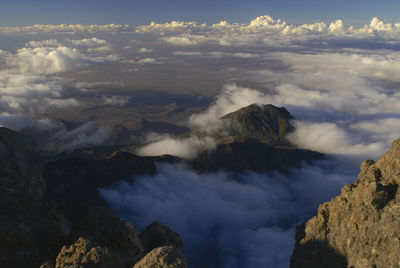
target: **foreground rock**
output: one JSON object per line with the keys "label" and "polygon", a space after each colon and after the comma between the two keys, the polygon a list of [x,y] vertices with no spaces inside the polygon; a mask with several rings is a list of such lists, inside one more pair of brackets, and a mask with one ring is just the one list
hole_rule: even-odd
{"label": "foreground rock", "polygon": [[291,267],[374,267],[400,267],[400,196],[399,192],[400,176],[400,140],[395,140],[391,149],[376,163],[370,160],[364,161],[357,181],[342,188],[341,194],[329,202],[322,204],[313,218],[298,227],[296,235],[296,244],[291,260]]}
{"label": "foreground rock", "polygon": [[66,246],[63,247],[57,257],[55,268],[74,267],[96,267],[103,268],[110,267],[121,268],[125,268],[126,266],[118,254],[112,252],[107,248],[99,246],[93,243],[89,240],[85,238],[80,237],[75,243],[68,247]]}
{"label": "foreground rock", "polygon": [[143,258],[139,262],[135,264],[133,268],[187,268],[188,266],[185,257],[181,251],[172,246],[164,246],[152,250]]}
{"label": "foreground rock", "polygon": [[122,267],[130,267],[142,257],[143,251],[141,243],[134,227],[129,221],[121,221],[118,216],[107,210],[102,208],[92,208],[86,217],[82,218],[78,223],[73,226],[69,239],[72,242],[79,241],[82,237],[91,243],[93,248],[100,247],[107,250],[109,254],[113,255],[113,260],[123,264]]}

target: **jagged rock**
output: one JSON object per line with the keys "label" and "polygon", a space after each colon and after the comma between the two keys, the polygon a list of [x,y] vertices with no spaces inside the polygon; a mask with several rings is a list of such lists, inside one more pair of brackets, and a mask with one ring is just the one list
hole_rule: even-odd
{"label": "jagged rock", "polygon": [[152,250],[137,263],[132,268],[186,268],[188,267],[186,259],[181,251],[172,246],[162,246],[164,247],[159,247]]}
{"label": "jagged rock", "polygon": [[390,150],[376,163],[370,160],[364,161],[361,166],[361,171],[357,181],[343,187],[340,195],[328,202],[321,205],[313,218],[298,227],[296,235],[296,244],[291,259],[291,268],[306,267],[400,267],[400,196],[399,192],[400,176],[400,140],[395,140]]}
{"label": "jagged rock", "polygon": [[68,247],[64,246],[61,250],[57,257],[55,267],[58,268],[70,267],[77,268],[106,268],[110,267],[117,268],[125,268],[126,266],[121,257],[121,256],[110,251],[108,248],[99,246],[89,240],[85,238],[80,237],[75,243]]}
{"label": "jagged rock", "polygon": [[54,259],[60,246],[59,241],[64,235],[67,230],[62,219],[54,210],[49,202],[45,199],[44,194],[46,186],[42,177],[42,170],[44,165],[44,161],[40,155],[35,151],[35,144],[32,139],[12,130],[5,128],[0,128],[0,242],[0,267],[38,267],[47,260]]}
{"label": "jagged rock", "polygon": [[163,225],[158,222],[154,222],[148,226],[141,232],[140,237],[145,253],[147,253],[156,248],[164,246],[173,246],[179,250],[183,253],[184,251],[183,243],[179,235],[166,226]]}
{"label": "jagged rock", "polygon": [[70,236],[70,240],[74,241],[80,237],[88,239],[93,243],[103,248],[107,248],[112,255],[120,256],[120,259],[124,262],[126,267],[130,267],[142,257],[143,249],[140,241],[135,229],[131,223],[127,221],[121,221],[114,213],[102,208],[93,208],[80,222],[73,226]]}

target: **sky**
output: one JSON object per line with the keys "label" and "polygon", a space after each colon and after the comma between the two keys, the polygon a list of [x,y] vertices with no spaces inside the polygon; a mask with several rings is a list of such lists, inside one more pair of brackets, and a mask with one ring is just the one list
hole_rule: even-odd
{"label": "sky", "polygon": [[379,2],[371,0],[362,1],[346,0],[331,1],[311,0],[300,1],[294,0],[271,0],[267,1],[259,0],[216,0],[190,1],[176,0],[169,1],[159,0],[138,1],[120,0],[113,1],[107,0],[60,0],[56,1],[44,0],[31,1],[27,0],[1,0],[0,26],[21,26],[37,24],[111,24],[109,23],[136,25],[148,24],[152,21],[163,22],[174,20],[204,22],[209,24],[216,23],[222,20],[245,23],[258,16],[266,14],[283,19],[292,24],[300,24],[321,21],[330,22],[340,17],[345,23],[358,26],[368,23],[371,18],[376,16],[385,21],[390,22],[397,21],[398,12],[400,8],[400,2],[393,0]]}

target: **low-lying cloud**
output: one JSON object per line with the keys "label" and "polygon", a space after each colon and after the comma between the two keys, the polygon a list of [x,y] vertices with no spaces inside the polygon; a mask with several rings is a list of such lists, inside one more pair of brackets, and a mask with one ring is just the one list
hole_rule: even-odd
{"label": "low-lying cloud", "polygon": [[135,177],[132,181],[120,182],[115,187],[100,190],[101,194],[120,216],[133,222],[139,230],[156,220],[167,225],[182,236],[185,247],[185,254],[189,259],[193,267],[288,267],[289,259],[294,243],[295,225],[311,216],[319,204],[337,194],[340,188],[353,177],[355,172],[343,170],[339,173],[335,170],[336,163],[325,162],[314,165],[291,170],[290,175],[284,175],[277,173],[260,174],[249,172],[238,174],[223,173],[199,174],[182,166],[158,165],[158,174],[152,177],[143,176]]}

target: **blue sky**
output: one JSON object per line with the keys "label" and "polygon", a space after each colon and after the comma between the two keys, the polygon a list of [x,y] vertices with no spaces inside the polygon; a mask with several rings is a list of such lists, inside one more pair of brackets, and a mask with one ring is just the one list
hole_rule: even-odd
{"label": "blue sky", "polygon": [[369,0],[360,1],[348,0],[325,1],[321,0],[268,0],[204,0],[200,1],[194,0],[113,0],[22,0],[1,0],[0,19],[0,26],[17,26],[37,24],[58,24],[63,23],[102,24],[115,23],[135,25],[146,24],[152,21],[161,22],[176,20],[188,20],[201,22],[214,23],[224,19],[230,22],[247,22],[258,16],[267,14],[277,18],[281,18],[292,24],[312,23],[318,21],[324,21],[328,22],[338,18],[343,19],[346,24],[357,25],[367,24],[374,15],[387,22],[394,22],[399,21],[400,1],[396,0],[383,1]]}

